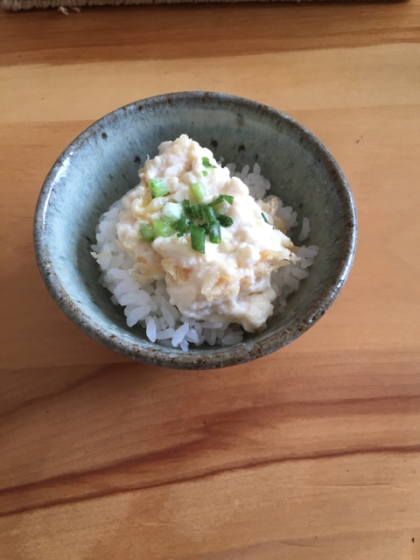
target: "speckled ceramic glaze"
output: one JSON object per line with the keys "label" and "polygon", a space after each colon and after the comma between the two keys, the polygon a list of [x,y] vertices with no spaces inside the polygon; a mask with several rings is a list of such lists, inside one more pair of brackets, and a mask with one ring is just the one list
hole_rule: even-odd
{"label": "speckled ceramic glaze", "polygon": [[[52,296],[68,317],[86,333],[109,348],[139,361],[178,368],[199,369],[222,367],[246,362],[273,352],[292,341],[313,325],[328,309],[343,286],[350,269],[356,245],[356,215],[351,193],[342,172],[328,151],[311,133],[288,116],[256,102],[224,94],[204,92],[184,92],[154,97],[125,106],[105,116],[82,133],[61,155],[50,172],[42,188],[35,214],[34,231],[36,256],[42,276]],[[270,319],[266,331],[261,334],[246,335],[242,343],[228,348],[203,346],[187,351],[166,348],[148,340],[142,327],[127,328],[122,308],[111,303],[109,292],[98,283],[99,273],[97,264],[90,254],[90,246],[94,241],[96,225],[100,216],[110,205],[138,183],[138,169],[148,156],[155,157],[160,142],[174,139],[184,132],[202,145],[212,149],[216,157],[239,165],[259,163],[263,173],[271,182],[273,192],[298,211],[299,218],[307,216],[311,223],[310,244],[319,246],[319,253],[307,279],[303,281],[298,292],[291,296],[287,307],[281,316]]]}

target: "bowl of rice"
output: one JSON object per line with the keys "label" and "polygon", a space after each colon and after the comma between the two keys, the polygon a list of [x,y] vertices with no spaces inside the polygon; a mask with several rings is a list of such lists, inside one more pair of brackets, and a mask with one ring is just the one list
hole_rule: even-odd
{"label": "bowl of rice", "polygon": [[329,309],[346,280],[353,261],[357,235],[356,215],[353,198],[345,177],[329,152],[312,133],[287,115],[259,103],[227,94],[208,92],[182,92],[153,97],[124,106],[101,118],[76,138],[58,159],[45,180],[39,197],[34,220],[34,246],[39,269],[48,290],[63,312],[90,337],[115,351],[140,362],[183,369],[207,369],[230,366],[254,360],[283,347],[308,330]]}

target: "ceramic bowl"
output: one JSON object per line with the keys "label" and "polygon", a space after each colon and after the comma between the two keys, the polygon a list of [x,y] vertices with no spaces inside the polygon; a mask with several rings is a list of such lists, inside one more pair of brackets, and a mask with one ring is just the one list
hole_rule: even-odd
{"label": "ceramic bowl", "polygon": [[[254,101],[219,93],[203,92],[183,92],[158,96],[136,102],[118,109],[98,120],[73,141],[57,160],[47,177],[40,193],[34,220],[34,236],[36,256],[40,272],[51,295],[67,316],[89,336],[113,350],[138,361],[170,367],[189,369],[202,369],[223,367],[254,360],[285,346],[309,329],[328,309],[343,286],[352,263],[356,242],[356,214],[351,192],[343,174],[332,156],[314,135],[287,115]],[[258,162],[264,176],[271,181],[271,192],[296,209],[300,218],[309,217],[311,225],[310,238],[304,243],[319,246],[319,253],[308,277],[291,297],[284,313],[269,320],[263,333],[246,335],[243,342],[233,347],[190,346],[190,350],[171,349],[149,341],[141,327],[127,328],[122,307],[112,305],[109,292],[99,284],[99,269],[90,253],[99,217],[110,205],[138,183],[138,170],[147,157],[155,157],[160,142],[174,139],[184,133],[212,150],[217,157],[241,166]]]}

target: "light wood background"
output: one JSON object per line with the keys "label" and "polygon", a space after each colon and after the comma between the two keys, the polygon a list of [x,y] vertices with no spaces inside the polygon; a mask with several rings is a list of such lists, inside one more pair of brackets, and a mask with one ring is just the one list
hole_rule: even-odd
{"label": "light wood background", "polygon": [[[66,17],[56,11],[0,14],[0,226],[1,237],[0,474],[0,559],[7,560],[420,560],[420,43],[420,0],[405,3],[347,4],[158,6],[112,9],[86,9]],[[341,165],[354,192],[359,218],[359,243],[355,263],[345,288],[327,315],[303,337],[280,352],[248,365],[207,372],[172,371],[136,364],[99,346],[70,323],[51,300],[37,271],[32,246],[32,219],[37,196],[45,175],[63,148],[92,121],[121,105],[153,94],[192,89],[223,91],[252,98],[285,111],[307,126],[327,145]]]}

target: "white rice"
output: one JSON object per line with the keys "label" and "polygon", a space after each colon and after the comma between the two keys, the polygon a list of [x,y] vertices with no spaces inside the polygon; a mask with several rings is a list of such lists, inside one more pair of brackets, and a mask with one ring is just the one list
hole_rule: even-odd
{"label": "white rice", "polygon": [[[234,324],[199,321],[185,317],[170,303],[165,281],[154,281],[141,285],[131,277],[129,271],[135,263],[118,244],[116,226],[119,213],[122,208],[122,201],[118,200],[101,216],[96,231],[96,245],[92,245],[92,255],[96,258],[101,270],[100,283],[112,293],[111,300],[114,304],[123,306],[128,327],[132,327],[138,324],[146,330],[146,335],[151,342],[157,342],[164,346],[179,348],[184,351],[188,350],[190,344],[198,346],[205,342],[211,345],[231,346],[240,343],[243,337],[243,331],[240,325]],[[299,288],[301,281],[309,276],[308,268],[313,264],[319,247],[302,245],[297,253],[301,260],[296,264],[290,264],[281,268],[272,275],[272,286],[277,295],[274,305],[274,315],[278,315],[287,304],[287,298]],[[240,172],[236,172],[235,164],[226,165],[232,176],[237,176],[249,187],[250,193],[256,200],[264,198],[270,187],[270,182],[261,175],[260,165],[255,164],[251,173],[248,164]],[[298,227],[297,214],[292,207],[285,207],[280,201],[278,213],[285,223],[290,237],[293,228]],[[310,232],[309,218],[303,218],[298,239],[300,243],[306,240]]]}

